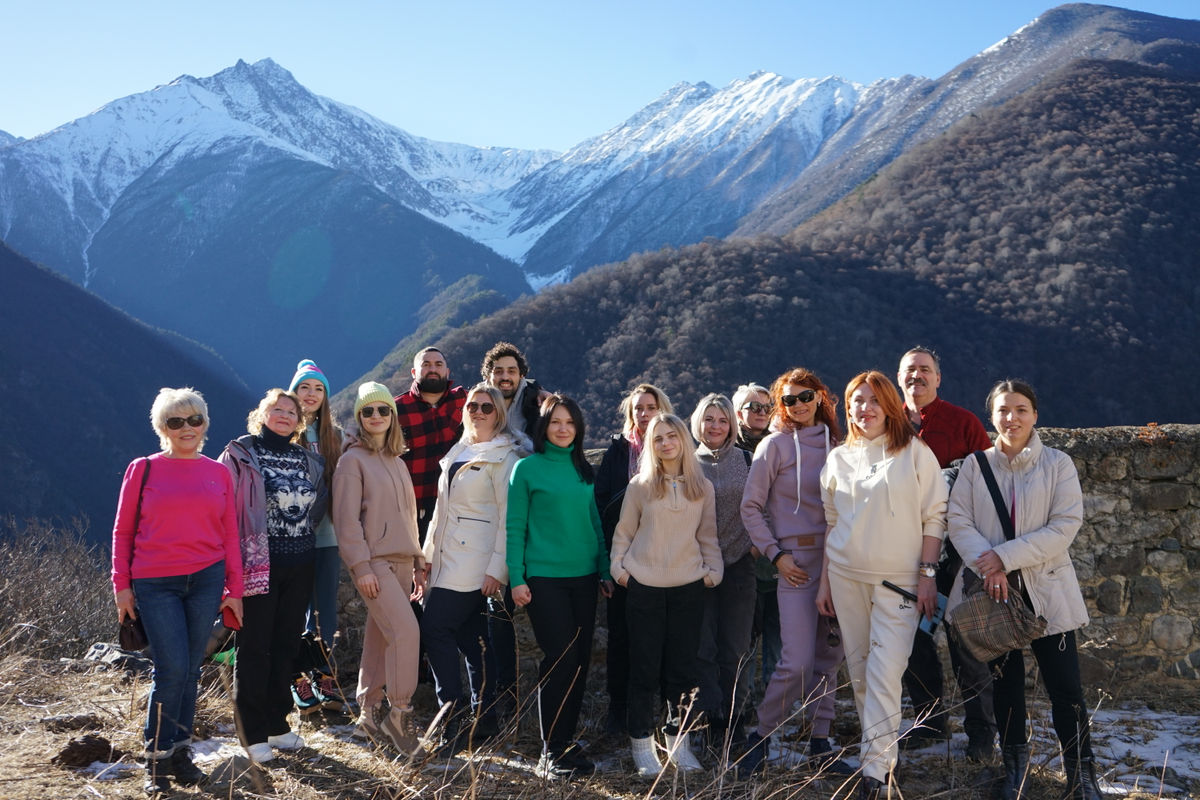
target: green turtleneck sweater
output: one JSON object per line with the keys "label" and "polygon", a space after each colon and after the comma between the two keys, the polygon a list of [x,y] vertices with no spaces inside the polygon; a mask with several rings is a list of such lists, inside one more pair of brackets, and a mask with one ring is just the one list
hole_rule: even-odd
{"label": "green turtleneck sweater", "polygon": [[518,462],[511,473],[507,509],[507,558],[511,586],[516,587],[526,584],[526,576],[547,577],[579,577],[598,573],[603,580],[610,578],[600,521],[594,499],[593,487],[582,480],[571,460],[571,451],[546,441],[545,452],[534,454]]}

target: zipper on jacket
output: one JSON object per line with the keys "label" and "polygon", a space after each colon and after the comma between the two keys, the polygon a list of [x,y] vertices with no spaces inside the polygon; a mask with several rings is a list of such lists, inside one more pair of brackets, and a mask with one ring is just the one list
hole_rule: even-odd
{"label": "zipper on jacket", "polygon": [[459,522],[466,521],[474,521],[489,524],[491,523],[491,520],[484,519],[471,517],[458,516],[457,519]]}

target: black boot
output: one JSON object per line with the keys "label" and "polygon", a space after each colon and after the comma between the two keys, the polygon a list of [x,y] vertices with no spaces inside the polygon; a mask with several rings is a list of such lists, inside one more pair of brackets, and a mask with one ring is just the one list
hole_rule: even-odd
{"label": "black boot", "polygon": [[884,786],[883,782],[875,778],[867,776],[863,776],[859,784],[859,800],[881,800],[884,795]]}
{"label": "black boot", "polygon": [[207,776],[193,763],[190,747],[186,746],[179,746],[175,750],[170,758],[171,772],[177,782],[184,785],[195,785],[204,781]]}
{"label": "black boot", "polygon": [[144,792],[150,796],[160,796],[170,791],[169,775],[171,770],[171,757],[147,758],[145,765],[145,776],[143,786]]}
{"label": "black boot", "polygon": [[1099,787],[1095,769],[1095,762],[1092,756],[1079,757],[1074,753],[1068,754],[1064,752],[1063,759],[1064,769],[1066,773],[1066,788],[1062,796],[1063,800],[1103,800],[1103,795]]}
{"label": "black boot", "polygon": [[750,733],[747,739],[748,748],[739,760],[736,767],[739,777],[747,778],[764,767],[770,746],[770,737],[761,737],[756,730]]}
{"label": "black boot", "polygon": [[1023,800],[1027,797],[1026,788],[1028,784],[1029,764],[1029,749],[1027,743],[1011,745],[1005,745],[1001,750],[1003,770],[1002,780],[996,792],[996,797],[1000,800]]}

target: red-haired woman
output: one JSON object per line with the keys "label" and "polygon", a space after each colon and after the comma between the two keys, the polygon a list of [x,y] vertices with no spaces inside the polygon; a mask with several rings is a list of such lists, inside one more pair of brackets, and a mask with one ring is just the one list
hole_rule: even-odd
{"label": "red-haired woman", "polygon": [[[901,681],[921,615],[931,617],[936,607],[936,566],[944,534],[948,491],[936,458],[926,444],[916,437],[895,387],[884,374],[873,370],[853,377],[845,391],[849,429],[846,442],[832,451],[820,476],[828,529],[817,603],[820,613],[839,618],[847,663],[862,728],[860,798],[874,798],[887,788],[897,757],[896,742],[901,709]],[[883,585],[885,579],[919,597],[915,604]]]}
{"label": "red-haired woman", "polygon": [[840,441],[841,432],[836,413],[836,398],[821,380],[808,369],[794,368],[776,378],[770,391],[775,431],[763,439],[757,447],[743,494],[741,515],[754,547],[778,569],[777,594],[783,650],[758,709],[758,724],[747,740],[749,748],[738,768],[743,774],[753,772],[766,759],[771,735],[790,718],[793,704],[803,701],[813,721],[808,753],[827,769],[845,769],[834,754],[828,738],[833,717],[837,669],[843,658],[841,645],[830,645],[831,618],[819,616],[816,601],[819,581],[823,576],[824,546],[827,526],[819,478],[831,449]]}

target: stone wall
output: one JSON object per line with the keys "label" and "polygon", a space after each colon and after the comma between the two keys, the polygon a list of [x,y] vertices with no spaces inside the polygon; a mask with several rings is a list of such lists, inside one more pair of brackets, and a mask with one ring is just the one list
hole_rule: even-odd
{"label": "stone wall", "polygon": [[1120,680],[1157,674],[1200,679],[1200,486],[1200,425],[1172,425],[1091,429],[1040,429],[1043,442],[1071,454],[1078,469],[1084,494],[1085,518],[1083,527],[1072,547],[1072,555],[1092,620],[1081,636],[1081,659],[1086,681]]}

